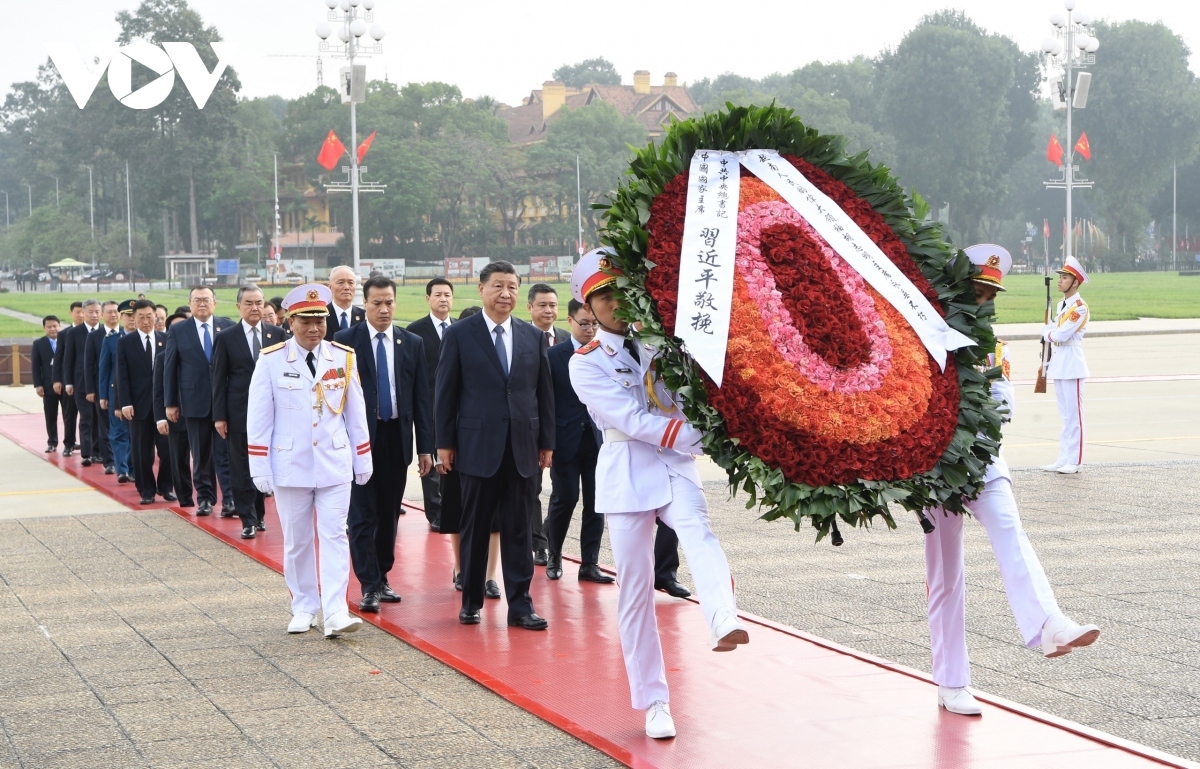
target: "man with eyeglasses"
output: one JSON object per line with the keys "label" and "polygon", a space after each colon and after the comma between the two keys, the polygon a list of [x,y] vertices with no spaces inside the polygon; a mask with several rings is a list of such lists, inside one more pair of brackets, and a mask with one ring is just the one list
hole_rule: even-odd
{"label": "man with eyeglasses", "polygon": [[557,430],[555,460],[550,469],[552,491],[545,522],[545,533],[548,543],[547,578],[557,580],[562,578],[562,549],[582,484],[583,502],[580,539],[581,547],[581,563],[578,580],[606,584],[614,582],[614,578],[601,572],[597,564],[605,518],[595,512],[595,470],[602,437],[572,387],[569,372],[569,362],[575,351],[591,342],[598,327],[591,311],[579,301],[571,298],[568,308],[570,339],[554,346],[547,353],[554,385]]}

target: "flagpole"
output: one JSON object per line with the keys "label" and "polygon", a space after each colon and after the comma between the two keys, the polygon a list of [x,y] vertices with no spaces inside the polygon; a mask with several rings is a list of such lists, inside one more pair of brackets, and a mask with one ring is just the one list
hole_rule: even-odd
{"label": "flagpole", "polygon": [[[278,184],[278,154],[274,153],[274,224],[272,256],[272,260],[277,262],[281,259],[280,246],[280,214]],[[274,285],[275,271],[273,268],[271,279],[271,284]]]}
{"label": "flagpole", "polygon": [[1174,271],[1177,267],[1177,178],[1176,160],[1173,160],[1173,198],[1172,221],[1172,268]]}
{"label": "flagpole", "polygon": [[576,158],[577,184],[577,224],[578,230],[577,251],[577,255],[581,257],[584,251],[582,236],[582,219],[581,196],[580,161],[578,153]]}
{"label": "flagpole", "polygon": [[[351,142],[350,146],[351,164],[351,176],[353,247],[353,267],[355,276],[359,276],[360,258],[359,225],[359,172],[357,144],[356,103],[352,97],[351,102]],[[354,35],[349,35],[347,44],[348,48],[348,58],[352,79],[354,70],[355,45],[356,39]],[[356,12],[356,8],[352,8],[347,18],[347,25],[351,22]]]}

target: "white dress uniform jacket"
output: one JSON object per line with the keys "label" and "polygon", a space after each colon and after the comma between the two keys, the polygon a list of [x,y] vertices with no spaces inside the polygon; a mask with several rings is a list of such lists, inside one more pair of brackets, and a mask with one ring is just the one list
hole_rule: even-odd
{"label": "white dress uniform jacket", "polygon": [[600,329],[592,343],[579,349],[569,362],[571,383],[597,427],[604,435],[596,466],[596,488],[605,490],[596,500],[596,513],[613,514],[656,510],[672,500],[670,471],[703,488],[693,455],[702,454],[701,432],[687,422],[676,406],[672,395],[657,377],[654,368],[656,349],[647,343],[639,346],[641,362],[635,362],[623,345],[624,337]]}
{"label": "white dress uniform jacket", "polygon": [[351,351],[326,341],[314,349],[316,376],[311,373],[306,362],[307,352],[292,338],[281,345],[262,350],[250,384],[247,435],[251,476],[272,476],[274,486],[319,488],[352,483],[356,474],[372,472],[372,457],[363,395]]}
{"label": "white dress uniform jacket", "polygon": [[1052,380],[1084,379],[1090,376],[1082,346],[1082,342],[1089,317],[1089,308],[1078,293],[1073,296],[1058,303],[1053,326],[1047,326],[1043,333],[1043,338],[1052,344],[1052,353],[1047,372],[1047,378]]}

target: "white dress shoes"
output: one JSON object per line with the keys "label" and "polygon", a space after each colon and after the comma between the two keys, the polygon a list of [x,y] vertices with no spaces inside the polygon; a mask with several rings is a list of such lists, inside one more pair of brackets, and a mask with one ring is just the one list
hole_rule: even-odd
{"label": "white dress shoes", "polygon": [[325,620],[324,625],[324,634],[326,638],[334,638],[344,634],[356,632],[360,629],[363,623],[361,619],[352,616],[345,612],[343,612]]}
{"label": "white dress shoes", "polygon": [[1055,464],[1051,464],[1040,467],[1042,470],[1048,472],[1057,472],[1063,465]]}
{"label": "white dress shoes", "polygon": [[952,687],[938,686],[938,700],[939,706],[952,713],[972,716],[981,715],[982,709],[979,703],[965,687]]}
{"label": "white dress shoes", "polygon": [[302,612],[298,612],[292,618],[288,626],[287,632],[291,634],[296,634],[305,633],[310,629],[315,626],[315,615],[310,613]]}
{"label": "white dress shoes", "polygon": [[1066,654],[1077,648],[1085,647],[1093,643],[1098,638],[1100,631],[1096,625],[1079,625],[1063,614],[1059,613],[1048,618],[1043,627],[1041,634],[1041,644],[1044,655],[1049,658],[1058,657]]}
{"label": "white dress shoes", "polygon": [[713,651],[721,652],[732,651],[740,644],[745,644],[749,643],[748,632],[745,626],[741,624],[736,614],[733,610],[726,608],[718,611],[714,618],[712,629],[712,647]]}
{"label": "white dress shoes", "polygon": [[1057,472],[1061,474],[1074,474],[1080,472],[1080,466],[1078,465],[1068,464],[1070,465],[1064,465],[1057,468]]}
{"label": "white dress shoes", "polygon": [[656,701],[646,710],[646,733],[648,737],[655,739],[668,739],[676,736],[676,729],[667,703]]}

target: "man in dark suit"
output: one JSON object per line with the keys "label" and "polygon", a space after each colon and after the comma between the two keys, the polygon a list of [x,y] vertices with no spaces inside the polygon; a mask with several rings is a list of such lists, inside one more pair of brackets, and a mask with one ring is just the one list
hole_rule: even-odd
{"label": "man in dark suit", "polygon": [[[170,423],[166,415],[163,383],[164,373],[164,356],[154,356],[153,407],[158,435],[156,441],[159,464],[160,487],[164,472],[170,481],[181,507],[191,507],[195,505],[191,471],[190,449],[185,419]],[[164,325],[169,330],[173,325],[187,320],[183,315],[171,314]]]}
{"label": "man in dark suit", "polygon": [[333,341],[336,333],[363,322],[365,315],[363,308],[353,306],[358,283],[358,279],[352,267],[343,265],[331,269],[328,284],[334,299],[328,306],[329,316],[326,326],[326,341]]}
{"label": "man in dark suit", "polygon": [[578,580],[607,584],[615,581],[612,577],[601,572],[598,566],[599,553],[604,527],[604,517],[595,512],[595,470],[602,437],[571,385],[568,365],[572,354],[595,337],[595,320],[588,307],[572,299],[567,307],[571,328],[571,340],[551,347],[547,354],[555,389],[556,442],[553,464],[550,469],[552,492],[545,523],[545,532],[550,546],[546,574],[550,580],[562,578],[562,549],[582,483],[583,505],[581,521],[581,563]]}
{"label": "man in dark suit", "polygon": [[189,303],[192,315],[187,321],[176,324],[168,331],[164,354],[163,392],[166,415],[170,422],[186,419],[190,453],[193,459],[192,476],[198,504],[197,516],[210,515],[217,496],[214,460],[214,431],[212,415],[211,365],[213,341],[217,332],[233,325],[227,319],[215,316],[216,299],[213,290],[205,285],[191,288]]}
{"label": "man in dark suit", "polygon": [[111,419],[107,408],[101,405],[109,400],[107,392],[99,386],[99,366],[102,348],[106,338],[121,335],[118,303],[111,300],[101,302],[101,325],[85,339],[84,362],[84,375],[86,399],[91,405],[96,416],[98,444],[98,454],[104,467],[106,476],[116,472],[109,434]]}
{"label": "man in dark suit", "polygon": [[347,522],[353,568],[362,588],[361,611],[379,612],[380,602],[398,602],[402,599],[389,585],[388,574],[395,561],[396,530],[407,477],[406,469],[413,460],[414,432],[420,477],[430,474],[434,447],[431,392],[428,385],[424,344],[421,338],[392,324],[395,307],[395,283],[388,277],[372,277],[363,284],[366,321],[336,334],[335,342],[354,350],[367,413],[373,463],[385,471],[374,473],[365,486],[353,485]]}
{"label": "man in dark suit", "polygon": [[[434,278],[428,282],[425,288],[429,314],[411,323],[406,329],[422,339],[426,358],[426,370],[429,381],[429,393],[433,392],[438,361],[440,354],[442,336],[452,323],[451,312],[454,298],[453,285],[444,278]],[[431,530],[435,532],[441,532],[441,474],[432,472],[422,476],[422,488],[425,514]]]}
{"label": "man in dark suit", "polygon": [[[553,287],[544,283],[537,283],[530,286],[527,296],[527,306],[533,325],[543,336],[543,344],[547,350],[570,339],[571,333],[555,326],[559,316],[558,294]],[[543,484],[543,476],[538,474],[536,492],[532,501],[531,520],[535,565],[547,565],[548,540],[544,532],[541,499]]]}
{"label": "man in dark suit", "polygon": [[36,393],[43,401],[47,438],[47,448],[44,453],[54,453],[58,444],[58,415],[60,399],[53,386],[54,381],[53,366],[58,345],[59,321],[56,316],[48,315],[43,318],[42,323],[45,335],[35,340],[32,347],[31,358],[32,375]]}
{"label": "man in dark suit", "polygon": [[64,425],[63,440],[63,456],[71,456],[77,447],[78,411],[73,398],[67,395],[64,385],[63,363],[65,352],[67,331],[83,322],[82,301],[75,301],[70,304],[71,325],[65,328],[60,328],[59,337],[56,344],[53,365],[52,389],[60,400]]}
{"label": "man in dark suit", "polygon": [[458,621],[464,624],[478,624],[483,603],[488,545],[493,518],[498,522],[509,625],[543,631],[548,623],[535,613],[529,589],[533,574],[530,514],[538,474],[550,465],[555,441],[553,386],[542,335],[531,325],[511,316],[519,295],[519,279],[511,263],[496,260],[481,269],[479,290],[484,310],[446,330],[436,378],[435,397],[435,429],[441,473],[459,470],[462,491],[461,557],[463,568],[463,599]]}
{"label": "man in dark suit", "polygon": [[[109,335],[103,339],[98,365],[97,394],[101,411],[108,414],[108,426],[109,444],[119,484],[132,481],[132,453],[128,427],[120,410],[116,405],[117,343],[127,333],[134,333],[136,329],[133,313],[133,305],[136,300],[129,299],[122,302],[117,308],[122,326],[117,334]],[[160,493],[169,493],[169,489],[160,489]]]}
{"label": "man in dark suit", "polygon": [[265,531],[263,494],[255,488],[250,472],[246,425],[250,384],[261,349],[283,341],[283,333],[279,327],[262,323],[262,313],[265,301],[261,290],[253,286],[243,286],[238,290],[237,300],[240,322],[218,333],[214,340],[212,382],[212,413],[215,430],[227,442],[234,504],[242,522],[242,539],[253,539],[257,531]]}
{"label": "man in dark suit", "polygon": [[100,302],[94,299],[83,301],[83,323],[73,327],[65,333],[61,384],[66,395],[72,398],[79,415],[79,440],[83,467],[100,461],[99,450],[99,441],[96,405],[87,399],[85,374],[86,370],[85,359],[86,342],[89,335],[100,327]]}
{"label": "man in dark suit", "polygon": [[135,484],[140,496],[139,503],[145,505],[154,503],[156,486],[153,467],[157,429],[153,406],[154,386],[154,360],[164,354],[166,334],[155,330],[156,321],[154,303],[143,298],[134,303],[135,332],[127,334],[118,341],[117,370],[117,404],[129,427]]}

